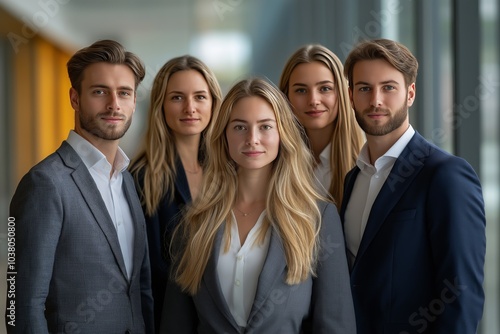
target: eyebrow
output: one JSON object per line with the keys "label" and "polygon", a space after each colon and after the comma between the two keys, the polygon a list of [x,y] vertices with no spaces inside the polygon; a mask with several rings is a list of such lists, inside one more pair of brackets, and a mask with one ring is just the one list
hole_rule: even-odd
{"label": "eyebrow", "polygon": [[[334,84],[334,82],[330,80],[322,80],[324,81],[320,81],[314,84],[315,85],[330,84]],[[302,83],[298,82],[300,83],[295,83],[291,86],[307,86],[306,84]]]}
{"label": "eyebrow", "polygon": [[[181,91],[174,91],[176,90],[168,92],[166,93],[169,94],[176,94],[183,95],[186,93]],[[194,94],[208,94],[208,91],[204,90],[198,90],[200,91],[195,91]]]}
{"label": "eyebrow", "polygon": [[[97,88],[112,89],[109,86],[101,84],[94,84],[96,85],[91,85],[90,88]],[[122,86],[118,87],[118,90],[121,90],[134,91],[134,89],[132,87],[128,86]]]}
{"label": "eyebrow", "polygon": [[[273,122],[277,122],[275,121],[277,120],[268,118],[266,119],[258,120],[257,123]],[[229,122],[231,123],[235,122],[248,123],[248,121],[240,119],[234,119]]]}
{"label": "eyebrow", "polygon": [[[394,80],[388,80],[380,82],[380,84],[384,85],[387,84],[392,84],[399,85],[400,83]],[[361,81],[359,81],[354,84],[355,86],[358,85],[374,85],[367,82]]]}

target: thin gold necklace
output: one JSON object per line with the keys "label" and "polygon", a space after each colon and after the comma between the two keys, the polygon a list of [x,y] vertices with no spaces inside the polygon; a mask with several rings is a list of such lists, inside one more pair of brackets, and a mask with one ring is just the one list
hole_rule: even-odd
{"label": "thin gold necklace", "polygon": [[238,211],[245,217],[246,217],[250,214],[248,213],[246,213],[242,211],[235,206],[233,207]]}

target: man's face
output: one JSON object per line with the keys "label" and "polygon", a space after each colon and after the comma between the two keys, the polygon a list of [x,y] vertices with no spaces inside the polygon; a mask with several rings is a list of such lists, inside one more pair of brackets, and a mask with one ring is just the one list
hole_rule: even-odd
{"label": "man's face", "polygon": [[356,63],[353,69],[353,87],[349,88],[351,101],[355,112],[356,118],[360,126],[368,136],[382,136],[394,134],[399,137],[408,127],[409,123],[408,116],[408,109],[413,103],[415,95],[415,87],[414,83],[406,87],[403,74],[383,59],[365,60]]}
{"label": "man's face", "polygon": [[70,93],[71,104],[76,113],[76,118],[75,131],[90,141],[108,140],[112,141],[120,139],[128,129],[131,123],[136,104],[135,83],[135,79],[132,70],[125,65],[111,64],[103,62],[90,65],[84,71],[80,94],[72,87]]}

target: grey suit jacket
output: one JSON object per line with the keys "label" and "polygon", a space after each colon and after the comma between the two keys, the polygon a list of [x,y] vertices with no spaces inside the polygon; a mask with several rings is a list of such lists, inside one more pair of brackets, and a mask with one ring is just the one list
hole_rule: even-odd
{"label": "grey suit jacket", "polygon": [[165,297],[160,333],[248,333],[271,334],[284,333],[288,334],[303,333],[351,334],[356,332],[354,311],[352,301],[342,228],[336,208],[331,204],[321,203],[320,208],[322,212],[322,226],[320,234],[321,252],[317,269],[317,278],[310,277],[302,283],[292,286],[285,284],[286,272],[286,262],[282,242],[278,232],[273,229],[267,256],[258,283],[255,299],[246,328],[240,328],[233,318],[222,293],[217,275],[217,261],[223,233],[223,226],[218,232],[214,245],[213,251],[202,280],[200,289],[194,297],[181,291],[180,287],[172,281],[168,282]]}
{"label": "grey suit jacket", "polygon": [[11,202],[10,213],[16,222],[16,327],[7,326],[10,333],[151,333],[153,329],[153,313],[148,252],[144,218],[131,175],[127,172],[123,172],[123,187],[135,225],[135,234],[132,276],[128,279],[116,231],[95,183],[84,163],[68,143],[63,142],[59,149],[30,170],[22,179]]}

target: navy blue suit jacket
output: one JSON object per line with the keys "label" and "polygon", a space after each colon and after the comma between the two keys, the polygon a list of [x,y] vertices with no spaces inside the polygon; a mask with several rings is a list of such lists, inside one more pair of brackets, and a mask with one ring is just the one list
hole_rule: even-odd
{"label": "navy blue suit jacket", "polygon": [[[476,332],[483,311],[484,297],[483,286],[485,248],[486,250],[484,205],[480,183],[473,169],[465,160],[449,154],[426,141],[420,134],[416,133],[395,163],[386,181],[372,206],[356,259],[351,269],[351,284],[359,334],[396,333],[472,334]],[[346,209],[359,170],[357,166],[346,175],[344,197],[340,214],[343,222]]]}
{"label": "navy blue suit jacket", "polygon": [[[152,282],[152,293],[154,301],[154,309],[155,329],[157,333],[159,328],[166,286],[170,269],[170,263],[168,253],[168,237],[173,231],[180,220],[182,211],[185,205],[191,202],[191,196],[187,179],[182,163],[177,158],[176,165],[176,174],[174,196],[171,200],[170,189],[166,189],[166,194],[162,199],[155,214],[151,216],[145,215],[147,233],[149,248]],[[143,171],[139,171],[138,193],[143,187]]]}

